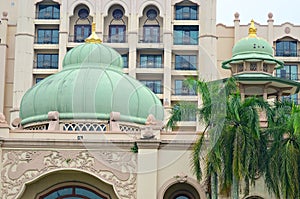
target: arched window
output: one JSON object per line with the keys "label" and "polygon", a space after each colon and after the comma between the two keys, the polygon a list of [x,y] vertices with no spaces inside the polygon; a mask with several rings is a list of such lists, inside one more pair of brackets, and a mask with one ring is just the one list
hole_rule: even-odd
{"label": "arched window", "polygon": [[185,183],[176,183],[168,188],[164,194],[163,199],[200,199],[200,197],[197,191],[192,185]]}
{"label": "arched window", "polygon": [[[75,40],[75,42],[84,42],[84,41],[91,33],[91,23],[89,19],[88,20],[89,13],[89,9],[84,7],[84,8],[79,9],[78,14],[78,18],[74,26]],[[80,22],[82,23],[79,23]]]}
{"label": "arched window", "polygon": [[158,11],[154,8],[151,7],[145,11],[147,17],[144,23],[143,30],[143,42],[146,43],[160,43],[160,25],[158,19],[157,20],[158,15]]}
{"label": "arched window", "polygon": [[70,28],[69,32],[70,32],[69,38],[69,42],[75,42],[77,43],[84,42],[86,38],[90,36],[91,32],[91,26],[93,19],[93,18],[90,14],[90,10],[87,6],[83,4],[80,4],[76,6],[74,10],[74,16],[73,14],[70,18]]}
{"label": "arched window", "polygon": [[198,5],[196,4],[194,4],[188,1],[184,1],[175,5],[175,20],[197,20],[198,18]]}
{"label": "arched window", "polygon": [[42,2],[37,4],[36,18],[38,19],[49,20],[55,20],[60,18],[60,5],[57,3],[50,1],[44,1]]}
{"label": "arched window", "polygon": [[96,191],[86,187],[77,185],[71,185],[69,186],[65,186],[57,188],[46,193],[38,197],[38,199],[83,199],[109,199],[110,197],[105,194],[106,195],[96,192]]}
{"label": "arched window", "polygon": [[125,22],[123,18],[124,17],[124,13],[123,9],[119,8],[117,8],[113,10],[112,15],[112,19],[109,26],[109,38],[108,42],[113,43],[125,43],[126,41],[126,26]]}
{"label": "arched window", "polygon": [[287,37],[276,41],[276,56],[289,57],[296,57],[298,53],[297,46],[298,41],[292,38]]}
{"label": "arched window", "polygon": [[264,199],[262,197],[256,196],[249,196],[251,197],[247,197],[247,199]]}

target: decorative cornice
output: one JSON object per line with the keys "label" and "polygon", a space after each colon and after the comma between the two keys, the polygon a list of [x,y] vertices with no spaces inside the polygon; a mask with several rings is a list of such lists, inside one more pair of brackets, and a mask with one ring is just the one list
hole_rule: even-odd
{"label": "decorative cornice", "polygon": [[199,38],[203,38],[210,37],[218,39],[218,36],[217,35],[209,34],[202,34],[204,35],[200,35]]}
{"label": "decorative cornice", "polygon": [[17,33],[15,34],[16,38],[18,36],[27,36],[34,37],[34,35],[29,33]]}

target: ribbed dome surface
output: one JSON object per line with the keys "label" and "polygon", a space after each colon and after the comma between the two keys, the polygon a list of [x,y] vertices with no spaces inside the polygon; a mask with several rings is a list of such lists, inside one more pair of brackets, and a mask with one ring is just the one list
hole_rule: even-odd
{"label": "ribbed dome surface", "polygon": [[112,66],[116,67],[123,68],[123,62],[121,57],[120,54],[113,49],[104,45],[100,44],[82,44],[70,50],[65,56],[63,62],[63,68],[66,68],[71,67],[75,65],[76,67],[78,66],[83,67],[91,65],[89,64],[94,64],[103,66],[107,67]]}
{"label": "ribbed dome surface", "polygon": [[62,71],[46,78],[27,91],[23,97],[20,109],[20,115],[23,125],[34,122],[47,120],[48,111],[58,111],[60,114],[60,119],[109,119],[110,112],[120,112],[122,120],[130,122],[140,123],[144,123],[149,114],[153,114],[158,119],[163,120],[163,108],[161,102],[152,91],[135,79],[123,73],[120,69],[122,66],[122,57],[114,50],[101,44],[84,44],[74,48],[67,53],[63,62],[64,67]]}
{"label": "ribbed dome surface", "polygon": [[272,56],[273,56],[273,50],[271,45],[265,40],[261,38],[257,37],[246,37],[237,42],[235,46],[233,47],[232,51],[232,55],[233,57],[239,54],[254,53],[262,54],[266,54]]}
{"label": "ribbed dome surface", "polygon": [[231,68],[231,64],[241,63],[245,61],[246,62],[262,62],[270,64],[274,64],[276,69],[279,68],[283,67],[284,62],[274,59],[272,46],[265,40],[259,37],[257,37],[256,33],[256,29],[254,25],[254,21],[252,20],[249,28],[249,32],[248,36],[238,41],[234,46],[232,50],[232,58],[228,60],[222,62],[222,68],[226,69],[230,69]]}

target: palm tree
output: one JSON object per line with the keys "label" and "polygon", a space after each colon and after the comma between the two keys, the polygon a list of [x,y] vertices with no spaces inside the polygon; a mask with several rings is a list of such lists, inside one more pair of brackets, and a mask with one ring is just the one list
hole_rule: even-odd
{"label": "palm tree", "polygon": [[[202,171],[200,165],[201,159],[200,154],[204,149],[208,152],[205,156],[206,173],[205,175],[211,187],[211,198],[216,199],[218,191],[217,189],[219,183],[220,187],[220,192],[224,194],[231,194],[234,199],[239,197],[239,181],[244,179],[249,186],[249,182],[254,183],[256,174],[261,172],[261,167],[259,163],[264,152],[264,147],[259,130],[259,122],[258,109],[268,109],[268,104],[261,99],[255,97],[247,98],[242,101],[234,80],[231,77],[225,84],[211,83],[209,84],[202,81],[190,79],[187,82],[191,85],[195,86],[202,97],[203,104],[201,108],[183,105],[181,102],[173,108],[168,126],[173,126],[176,121],[180,121],[180,116],[186,111],[194,110],[198,117],[204,121],[206,125],[204,132],[207,132],[209,136],[209,144],[207,149],[205,142],[203,133],[195,144],[192,159],[192,168],[198,180],[202,180]],[[187,106],[188,110],[184,110]]]}
{"label": "palm tree", "polygon": [[270,144],[267,157],[266,164],[265,182],[270,192],[274,193],[276,198],[293,199],[300,198],[300,179],[299,181],[300,173],[300,107],[287,102],[276,102],[272,110],[272,116],[269,121],[269,127],[266,131],[266,133],[270,138]]}

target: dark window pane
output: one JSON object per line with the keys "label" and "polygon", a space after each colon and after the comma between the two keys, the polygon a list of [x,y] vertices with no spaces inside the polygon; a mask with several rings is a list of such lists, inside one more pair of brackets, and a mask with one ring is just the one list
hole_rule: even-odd
{"label": "dark window pane", "polygon": [[292,56],[297,56],[297,42],[295,41],[277,41],[276,44],[276,56],[283,56],[287,57]]}
{"label": "dark window pane", "polygon": [[38,7],[37,18],[40,19],[59,19],[60,17],[60,10],[59,5],[39,5]]}
{"label": "dark window pane", "polygon": [[75,30],[75,35],[74,42],[84,42],[84,41],[91,33],[91,25],[76,25],[74,26]]}
{"label": "dark window pane", "polygon": [[178,70],[196,70],[196,62],[197,58],[196,55],[176,55],[175,58],[175,69]]}
{"label": "dark window pane", "polygon": [[125,43],[126,39],[125,40],[126,36],[126,26],[124,25],[110,25],[109,28],[109,38],[108,42],[115,43]]}
{"label": "dark window pane", "polygon": [[174,26],[174,44],[177,45],[197,45],[198,43],[198,38],[199,30],[198,26]]}
{"label": "dark window pane", "polygon": [[58,44],[59,42],[59,31],[55,29],[39,29],[37,32],[38,36],[37,34],[37,43],[40,44]]}
{"label": "dark window pane", "polygon": [[58,54],[37,54],[37,68],[46,69],[58,69]]}
{"label": "dark window pane", "polygon": [[141,84],[142,83],[146,86],[153,92],[156,94],[160,94],[162,93],[162,89],[161,80],[141,80]]}
{"label": "dark window pane", "polygon": [[123,68],[128,68],[128,55],[127,54],[123,54],[122,56],[123,62]]}
{"label": "dark window pane", "polygon": [[276,76],[279,77],[284,78],[282,79],[287,79],[297,81],[299,79],[298,76],[298,66],[296,65],[285,65],[284,68],[281,69],[277,69],[276,72]]}
{"label": "dark window pane", "polygon": [[162,66],[162,55],[146,55],[142,54],[141,56],[140,54],[140,67],[143,68],[161,68]]}
{"label": "dark window pane", "polygon": [[178,20],[196,20],[198,19],[197,14],[197,10],[198,10],[197,6],[175,6],[175,19]]}
{"label": "dark window pane", "polygon": [[143,42],[146,43],[159,43],[160,41],[160,27],[156,25],[144,25],[143,30],[144,28],[144,33]]}
{"label": "dark window pane", "polygon": [[175,80],[175,95],[196,95],[195,89],[191,88],[190,87],[190,86],[185,83],[184,80]]}

